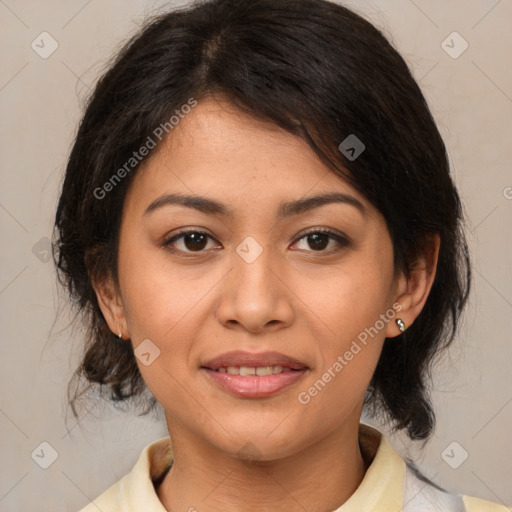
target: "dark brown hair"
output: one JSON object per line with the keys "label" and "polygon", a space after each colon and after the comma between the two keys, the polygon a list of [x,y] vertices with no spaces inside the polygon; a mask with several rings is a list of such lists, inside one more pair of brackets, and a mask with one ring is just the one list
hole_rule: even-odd
{"label": "dark brown hair", "polygon": [[[445,146],[426,102],[405,61],[376,27],[349,9],[325,0],[210,0],[169,12],[152,19],[128,42],[98,82],[85,110],[68,162],[55,220],[55,259],[60,279],[89,328],[83,358],[68,388],[70,403],[76,417],[75,401],[93,384],[117,403],[139,398],[145,389],[130,343],[121,341],[108,329],[91,284],[91,278],[117,277],[117,249],[121,215],[126,192],[139,166],[135,166],[100,199],[97,192],[172,114],[192,97],[199,101],[208,95],[222,95],[255,118],[267,120],[304,139],[332,170],[348,179],[384,216],[392,239],[396,268],[406,270],[423,251],[432,233],[439,233],[441,241],[436,279],[422,313],[404,334],[386,342],[366,396],[367,410],[387,412],[398,430],[405,428],[412,439],[426,439],[432,432],[435,418],[428,395],[428,371],[435,355],[451,344],[469,291],[470,271],[467,247],[462,228],[462,208],[451,178]],[[359,157],[353,160],[337,148],[349,135],[355,135],[366,147]],[[151,395],[145,415],[157,402]]]}

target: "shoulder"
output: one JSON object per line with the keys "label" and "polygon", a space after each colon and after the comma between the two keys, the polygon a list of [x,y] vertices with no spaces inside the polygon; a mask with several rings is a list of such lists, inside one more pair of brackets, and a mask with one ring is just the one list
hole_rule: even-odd
{"label": "shoulder", "polygon": [[512,510],[503,505],[471,496],[461,495],[449,493],[426,478],[412,464],[407,462],[392,446],[383,434],[369,425],[361,424],[359,434],[360,447],[364,459],[370,463],[364,478],[357,490],[339,510],[345,512],[375,511],[426,512],[512,512]]}
{"label": "shoulder", "polygon": [[169,467],[172,462],[173,454],[169,436],[153,442],[143,449],[137,461],[130,472],[106,490],[79,512],[124,512],[166,512],[157,495],[155,484]]}
{"label": "shoulder", "polygon": [[99,509],[103,512],[120,512],[128,509],[124,508],[124,492],[125,482],[129,477],[131,475],[126,475],[121,479],[106,490],[78,512],[98,512]]}
{"label": "shoulder", "polygon": [[509,508],[503,505],[492,502],[475,497],[469,496],[464,496],[463,498],[466,508],[466,512],[511,512],[512,508]]}
{"label": "shoulder", "polygon": [[470,496],[452,494],[438,487],[418,474],[415,469],[407,464],[404,488],[404,505],[403,512],[432,512],[436,511],[443,512],[511,512],[511,510],[503,505],[478,498]]}

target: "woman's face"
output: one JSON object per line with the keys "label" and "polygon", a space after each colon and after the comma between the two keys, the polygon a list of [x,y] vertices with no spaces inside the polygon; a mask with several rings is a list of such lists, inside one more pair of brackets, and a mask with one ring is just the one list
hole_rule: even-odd
{"label": "woman's face", "polygon": [[119,300],[122,310],[118,317],[134,346],[140,371],[149,389],[164,408],[172,436],[173,425],[233,456],[249,442],[258,458],[270,460],[290,455],[359,422],[364,394],[378,360],[385,337],[400,334],[395,323],[399,296],[406,281],[394,273],[392,243],[383,217],[357,191],[326,167],[304,141],[274,126],[253,120],[226,103],[204,100],[180,122],[135,177],[125,200],[119,246]]}

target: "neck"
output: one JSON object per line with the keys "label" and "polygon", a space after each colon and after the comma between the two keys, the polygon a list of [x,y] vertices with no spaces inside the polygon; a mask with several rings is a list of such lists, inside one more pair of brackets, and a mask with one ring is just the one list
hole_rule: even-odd
{"label": "neck", "polygon": [[192,437],[190,433],[177,428],[170,429],[174,455],[173,465],[157,490],[158,497],[168,512],[184,511],[215,512],[293,511],[330,512],[340,507],[355,491],[362,481],[367,468],[359,447],[358,423],[348,428],[344,428],[293,455],[281,459],[268,461],[248,461],[231,456],[211,445]]}

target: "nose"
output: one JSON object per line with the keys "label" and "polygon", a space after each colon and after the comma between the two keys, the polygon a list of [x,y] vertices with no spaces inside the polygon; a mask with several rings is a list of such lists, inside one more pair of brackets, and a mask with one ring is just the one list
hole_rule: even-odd
{"label": "nose", "polygon": [[[258,256],[248,253],[249,257],[242,251],[234,251],[232,259],[233,267],[222,282],[220,290],[220,297],[216,313],[218,321],[228,328],[258,334],[275,331],[287,327],[293,322],[294,312],[292,300],[293,293],[285,277],[284,262],[279,262],[273,256],[271,248],[265,247]],[[251,252],[255,250],[254,246],[250,248]]]}

